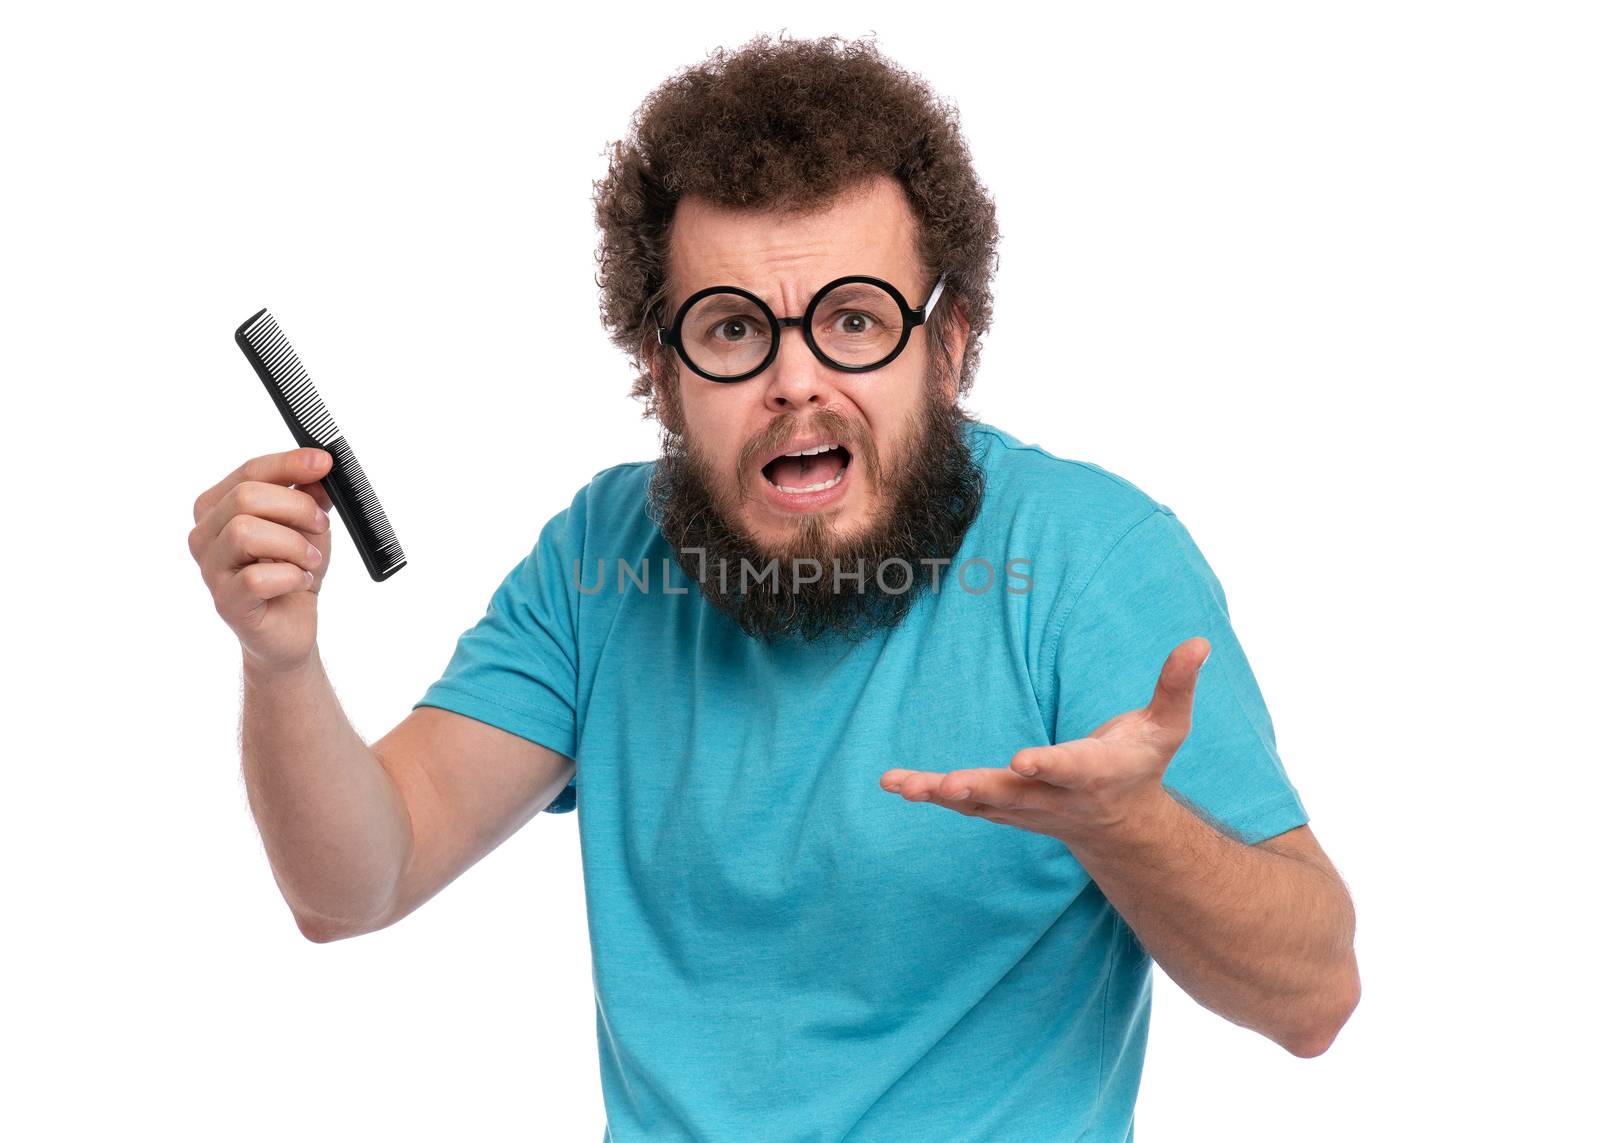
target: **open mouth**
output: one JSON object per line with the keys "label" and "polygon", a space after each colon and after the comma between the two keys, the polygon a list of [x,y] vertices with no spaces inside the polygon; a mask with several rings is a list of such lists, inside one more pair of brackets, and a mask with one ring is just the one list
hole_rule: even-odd
{"label": "open mouth", "polygon": [[761,468],[762,475],[779,491],[788,494],[812,494],[826,491],[841,483],[851,458],[848,449],[839,444],[819,446],[796,453],[777,457]]}

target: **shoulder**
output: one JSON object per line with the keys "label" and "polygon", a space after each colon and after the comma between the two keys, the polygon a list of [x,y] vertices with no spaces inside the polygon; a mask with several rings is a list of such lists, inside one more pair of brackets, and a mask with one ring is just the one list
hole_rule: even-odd
{"label": "shoulder", "polygon": [[1026,442],[995,426],[976,421],[967,428],[970,447],[986,478],[982,507],[963,547],[963,555],[986,558],[997,569],[1003,559],[1007,576],[1027,576],[1026,590],[1007,597],[1023,639],[1041,711],[1055,710],[1056,651],[1066,619],[1088,586],[1127,537],[1143,535],[1152,521],[1166,518],[1170,510],[1128,478],[1094,462],[1060,455],[1038,444]]}
{"label": "shoulder", "polygon": [[613,557],[627,557],[632,549],[648,544],[655,526],[646,513],[648,488],[655,461],[632,461],[610,465],[596,472],[575,493],[569,505],[552,518],[544,530],[576,556],[589,552],[603,550]]}
{"label": "shoulder", "polygon": [[979,421],[968,426],[969,442],[986,475],[982,517],[986,530],[1029,539],[1050,559],[1069,562],[1075,572],[1106,554],[1126,533],[1155,514],[1171,514],[1169,509],[1129,479],[1094,462],[1061,456],[1035,443],[1026,443],[1007,431]]}
{"label": "shoulder", "polygon": [[1029,612],[1029,631],[1045,654],[1065,619],[1091,582],[1111,576],[1117,591],[1134,590],[1136,581],[1161,581],[1193,564],[1186,532],[1170,508],[1123,475],[1090,461],[1061,456],[1038,444],[1027,443],[1000,428],[978,422],[968,428],[974,455],[985,471],[984,503],[967,547],[999,567],[998,559],[1026,561],[1022,568],[1032,581],[1028,596],[1018,603]]}
{"label": "shoulder", "polygon": [[643,510],[647,490],[655,464],[654,460],[641,460],[614,464],[595,472],[579,494],[585,498],[590,513],[626,517],[635,509]]}

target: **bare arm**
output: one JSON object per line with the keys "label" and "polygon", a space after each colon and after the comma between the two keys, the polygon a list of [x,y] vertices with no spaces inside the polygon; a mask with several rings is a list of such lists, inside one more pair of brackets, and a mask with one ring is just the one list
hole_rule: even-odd
{"label": "bare arm", "polygon": [[1353,947],[1354,912],[1347,889],[1305,825],[1253,846],[1218,831],[1178,801],[1161,781],[1169,763],[1189,733],[1196,677],[1211,645],[1199,637],[1186,640],[1168,655],[1149,705],[1111,718],[1085,738],[1018,750],[1007,768],[969,768],[944,773],[901,769],[887,770],[879,782],[909,800],[933,800],[954,810],[1053,837],[1067,846],[1154,959],[1198,1002],[1233,1022],[1260,1032],[1298,1056],[1317,1056],[1329,1046],[1360,999],[1360,984]]}
{"label": "bare arm", "polygon": [[273,672],[245,658],[241,723],[242,768],[248,797],[275,878],[303,933],[312,939],[365,923],[389,907],[412,843],[408,811],[399,788],[352,727],[337,700],[317,652],[299,667]]}
{"label": "bare arm", "polygon": [[574,763],[548,748],[465,716],[433,707],[420,707],[370,749],[357,735],[338,703],[316,648],[319,589],[330,565],[330,499],[319,478],[332,462],[325,449],[299,449],[252,458],[196,498],[188,546],[219,614],[239,638],[243,656],[241,752],[247,795],[275,878],[304,935],[327,942],[389,925],[425,901],[550,803],[574,773]]}
{"label": "bare arm", "polygon": [[546,808],[574,775],[575,763],[553,750],[475,719],[439,708],[421,706],[370,748],[364,745],[344,717],[317,658],[305,678],[256,680],[246,670],[245,773],[251,802],[276,878],[305,936],[323,943],[383,929],[410,914]]}
{"label": "bare arm", "polygon": [[1168,795],[1145,817],[1133,819],[1118,830],[1074,839],[1069,847],[1149,953],[1182,988],[1204,1006],[1231,1021],[1266,1035],[1297,1056],[1311,1057],[1327,1049],[1359,1000],[1360,986],[1353,946],[1354,910],[1344,885],[1305,825],[1251,847],[1216,830]]}
{"label": "bare arm", "polygon": [[476,719],[441,708],[423,706],[415,709],[372,748],[401,791],[409,810],[414,839],[386,910],[357,931],[366,932],[389,926],[418,908],[550,805],[575,774],[575,762],[554,750]]}

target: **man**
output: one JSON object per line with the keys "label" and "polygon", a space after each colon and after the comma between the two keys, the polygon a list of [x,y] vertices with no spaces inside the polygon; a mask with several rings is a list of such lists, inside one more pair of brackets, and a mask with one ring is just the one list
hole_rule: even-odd
{"label": "man", "polygon": [[[607,329],[643,366],[634,390],[663,426],[662,457],[603,469],[548,523],[408,718],[367,751],[339,713],[308,637],[270,609],[316,598],[265,558],[326,570],[290,545],[322,533],[309,500],[328,501],[297,453],[265,459],[201,497],[191,540],[212,583],[241,566],[256,585],[213,589],[246,646],[246,777],[278,879],[308,937],[328,941],[394,924],[536,814],[578,808],[610,1139],[1128,1140],[1150,1018],[1151,957],[1203,1005],[1305,1057],[1324,1051],[1358,1001],[1352,906],[1277,756],[1271,723],[1213,574],[1173,512],[1099,466],[1061,459],[960,411],[989,317],[995,219],[953,120],[921,83],[860,44],[760,40],[669,80],[647,102],[596,194]],[[244,506],[279,521],[270,541],[231,521]]]}

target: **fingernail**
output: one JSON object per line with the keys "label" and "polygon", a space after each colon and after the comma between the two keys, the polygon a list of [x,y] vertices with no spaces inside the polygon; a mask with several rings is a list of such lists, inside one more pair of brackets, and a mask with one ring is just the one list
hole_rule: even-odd
{"label": "fingernail", "polygon": [[1026,776],[1035,776],[1038,772],[1037,766],[1029,764],[1019,766],[1015,768],[1017,773]]}
{"label": "fingernail", "polygon": [[315,468],[319,467],[323,454],[320,450],[309,450],[305,455],[305,463],[308,468]]}
{"label": "fingernail", "polygon": [[965,787],[959,788],[950,796],[951,800],[966,800],[970,795],[970,789]]}
{"label": "fingernail", "polygon": [[324,511],[318,508],[315,513],[314,519],[318,531],[325,530],[328,524],[328,517]]}
{"label": "fingernail", "polygon": [[321,562],[322,554],[318,548],[313,545],[308,545],[308,561],[314,564]]}

